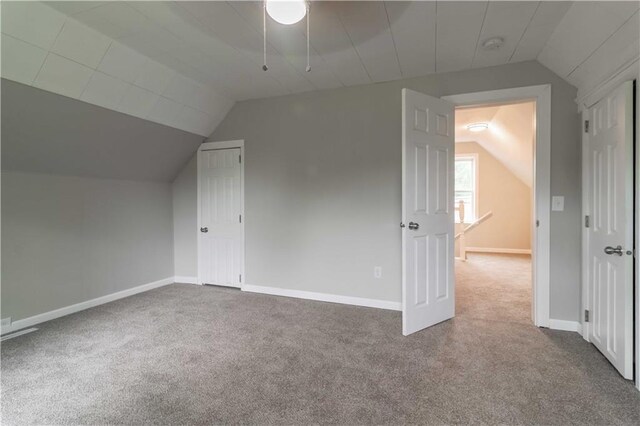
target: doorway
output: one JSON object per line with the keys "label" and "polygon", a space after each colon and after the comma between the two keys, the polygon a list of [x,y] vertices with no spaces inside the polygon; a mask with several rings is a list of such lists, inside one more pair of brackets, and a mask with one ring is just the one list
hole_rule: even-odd
{"label": "doorway", "polygon": [[538,327],[549,327],[549,271],[551,198],[550,193],[550,147],[551,91],[550,84],[447,96],[440,99],[403,88],[403,126],[402,131],[403,189],[402,217],[403,277],[402,284],[403,334],[407,335],[453,317],[455,313],[455,281],[453,275],[454,249],[454,134],[454,107],[510,103],[528,100],[535,102],[535,133],[533,179],[533,222],[535,226],[532,231],[532,321]]}
{"label": "doorway", "polygon": [[531,323],[532,270],[531,265],[533,222],[533,180],[535,133],[535,100],[522,100],[505,103],[464,106],[455,108],[455,182],[454,187],[456,310],[458,314],[482,319],[524,323]]}

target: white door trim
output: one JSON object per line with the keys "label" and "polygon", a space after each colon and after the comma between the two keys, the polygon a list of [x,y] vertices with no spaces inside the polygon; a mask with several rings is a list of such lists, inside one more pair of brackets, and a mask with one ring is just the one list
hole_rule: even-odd
{"label": "white door trim", "polygon": [[541,85],[444,96],[442,98],[453,102],[456,106],[489,104],[530,99],[536,101],[536,134],[534,158],[534,220],[538,221],[539,225],[536,232],[535,225],[532,233],[533,237],[532,252],[532,269],[533,273],[532,282],[533,297],[532,304],[532,315],[533,323],[539,327],[550,327],[550,321],[550,223],[551,198],[550,185],[551,145],[551,84]]}
{"label": "white door trim", "polygon": [[241,223],[242,243],[242,251],[241,268],[242,280],[241,285],[246,282],[245,265],[245,223],[246,219],[245,214],[245,180],[244,169],[245,159],[244,140],[230,140],[232,141],[203,142],[198,149],[197,155],[197,226],[195,230],[197,241],[197,254],[196,258],[197,272],[197,278],[196,283],[202,285],[202,278],[200,275],[200,266],[199,264],[200,254],[202,250],[199,235],[199,230],[201,226],[201,208],[200,185],[201,153],[208,150],[226,149],[239,148],[241,153],[240,171],[241,175],[241,211],[242,219]]}

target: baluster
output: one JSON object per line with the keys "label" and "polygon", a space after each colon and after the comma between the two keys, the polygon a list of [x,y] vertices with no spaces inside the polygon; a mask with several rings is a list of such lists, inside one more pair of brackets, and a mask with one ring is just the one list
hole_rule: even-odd
{"label": "baluster", "polygon": [[459,218],[461,228],[459,240],[459,252],[461,260],[466,261],[467,258],[466,253],[465,225],[464,219],[465,215],[465,204],[463,200],[459,200],[458,206]]}

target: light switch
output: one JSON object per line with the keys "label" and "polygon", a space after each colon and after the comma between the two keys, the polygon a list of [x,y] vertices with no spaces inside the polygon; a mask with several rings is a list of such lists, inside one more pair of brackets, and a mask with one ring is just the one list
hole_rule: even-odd
{"label": "light switch", "polygon": [[552,199],[552,206],[551,210],[554,211],[564,211],[564,196],[553,196]]}

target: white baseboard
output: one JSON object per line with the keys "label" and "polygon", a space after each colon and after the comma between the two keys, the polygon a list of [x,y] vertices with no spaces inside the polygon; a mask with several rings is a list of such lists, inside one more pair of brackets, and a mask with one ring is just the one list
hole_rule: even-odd
{"label": "white baseboard", "polygon": [[174,282],[177,283],[196,284],[198,284],[197,279],[197,277],[193,276],[175,276],[174,278]]}
{"label": "white baseboard", "polygon": [[2,327],[0,334],[4,334],[18,330],[74,313],[103,304],[130,296],[143,292],[174,283],[174,276],[156,281],[107,295],[61,308],[19,320],[12,322],[10,325]]}
{"label": "white baseboard", "polygon": [[559,320],[553,319],[549,319],[549,328],[554,330],[569,331],[577,332],[581,334],[582,332],[582,325],[580,322],[576,321]]}
{"label": "white baseboard", "polygon": [[503,248],[496,248],[474,247],[467,247],[466,250],[468,252],[491,253],[510,254],[531,254],[531,249],[525,249]]}
{"label": "white baseboard", "polygon": [[245,284],[241,288],[242,291],[295,298],[351,305],[377,308],[382,309],[398,311],[402,310],[401,303],[376,299],[371,299],[363,298],[305,291]]}

